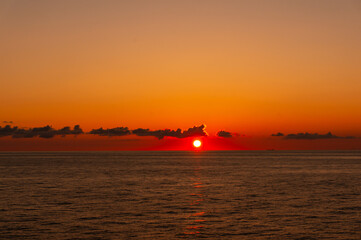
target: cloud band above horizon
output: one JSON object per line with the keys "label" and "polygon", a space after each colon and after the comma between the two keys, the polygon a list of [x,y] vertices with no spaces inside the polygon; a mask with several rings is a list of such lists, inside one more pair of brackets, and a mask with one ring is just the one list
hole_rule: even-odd
{"label": "cloud band above horizon", "polygon": [[39,127],[26,129],[24,128],[20,128],[16,126],[12,127],[9,125],[4,126],[6,127],[0,127],[0,137],[11,136],[14,138],[31,138],[35,137],[46,138],[51,138],[59,135],[60,136],[64,137],[67,135],[77,135],[85,133],[82,130],[79,125],[75,125],[73,129],[67,126],[57,130],[48,125],[44,127]]}
{"label": "cloud band above horizon", "polygon": [[273,134],[270,136],[275,137],[283,137],[283,139],[288,139],[307,140],[326,139],[353,139],[356,137],[352,136],[340,136],[334,135],[330,132],[329,132],[326,134],[311,133],[305,132],[306,133],[301,133],[293,134],[295,133],[285,135],[282,133],[278,132],[277,134]]}
{"label": "cloud band above horizon", "polygon": [[59,135],[60,136],[86,134],[111,137],[118,136],[135,135],[140,137],[147,136],[152,136],[162,140],[165,137],[169,137],[182,138],[208,136],[207,132],[205,130],[206,127],[203,123],[202,125],[189,128],[183,131],[179,128],[176,130],[167,129],[161,130],[154,130],[139,128],[130,131],[128,127],[120,127],[105,129],[101,128],[95,129],[85,133],[80,127],[79,125],[75,125],[73,129],[67,126],[57,130],[52,127],[48,125],[44,127],[28,128],[20,128],[16,126],[13,127],[9,125],[2,127],[0,125],[0,137],[10,136],[13,138],[31,138],[35,137],[46,138],[51,138]]}
{"label": "cloud band above horizon", "polygon": [[139,128],[132,130],[130,130],[126,127],[122,127],[107,129],[100,128],[98,129],[94,129],[89,132],[89,134],[92,134],[102,136],[123,136],[132,134],[138,136],[142,137],[145,136],[153,136],[159,139],[163,139],[165,137],[185,138],[189,137],[193,137],[208,136],[208,135],[205,130],[206,126],[203,124],[199,126],[195,126],[187,130],[183,131],[179,128],[176,130],[167,129],[161,130],[151,130],[147,129]]}

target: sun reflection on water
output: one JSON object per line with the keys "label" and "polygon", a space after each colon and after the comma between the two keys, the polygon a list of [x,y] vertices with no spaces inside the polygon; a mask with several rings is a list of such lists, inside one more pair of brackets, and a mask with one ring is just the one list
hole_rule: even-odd
{"label": "sun reflection on water", "polygon": [[193,163],[194,164],[193,169],[193,175],[191,178],[191,182],[190,187],[193,191],[189,194],[192,198],[189,204],[189,207],[193,212],[188,215],[187,223],[184,230],[183,235],[194,235],[198,236],[207,229],[205,226],[206,221],[204,218],[206,211],[204,205],[205,198],[206,194],[206,189],[202,179],[201,169],[202,170],[200,163],[200,159],[196,159]]}

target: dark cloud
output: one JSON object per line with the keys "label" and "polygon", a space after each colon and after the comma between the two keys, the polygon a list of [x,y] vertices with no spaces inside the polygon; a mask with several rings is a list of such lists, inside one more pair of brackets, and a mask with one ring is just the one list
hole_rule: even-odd
{"label": "dark cloud", "polygon": [[73,129],[71,131],[70,127],[65,127],[61,129],[60,128],[57,132],[57,135],[65,136],[66,135],[75,135],[82,134],[84,133],[82,129],[81,129],[79,125],[75,125]]}
{"label": "dark cloud", "polygon": [[285,139],[305,139],[309,140],[322,139],[352,139],[356,137],[350,136],[343,137],[334,135],[330,132],[326,134],[310,133],[307,132],[305,133],[289,134],[285,136]]}
{"label": "dark cloud", "polygon": [[176,137],[180,138],[193,137],[204,136],[208,136],[208,135],[205,131],[205,126],[203,123],[202,125],[197,127],[197,126],[192,127],[185,131],[179,136]]}
{"label": "dark cloud", "polygon": [[3,121],[4,124],[12,124],[14,122],[12,121]]}
{"label": "dark cloud", "polygon": [[[205,131],[205,125],[201,125],[199,126],[195,126],[184,131],[180,129],[174,130],[167,129],[161,130],[152,130],[140,128],[131,131],[126,127],[119,127],[107,129],[100,128],[91,130],[88,134],[103,136],[123,136],[133,134],[139,136],[153,136],[159,139],[163,139],[165,137],[169,137],[182,138],[203,136],[207,136],[207,133]],[[12,136],[14,138],[31,138],[36,137],[47,138],[51,138],[58,135],[61,136],[83,134],[83,131],[78,124],[72,129],[69,127],[64,127],[57,130],[48,125],[44,127],[34,128],[24,129],[26,128],[11,127],[9,124],[4,127],[0,127],[0,137],[8,136]]]}
{"label": "dark cloud", "polygon": [[[189,128],[183,131],[179,128],[176,130],[167,129],[161,130],[153,130],[141,128],[131,130],[127,127],[119,127],[107,129],[100,128],[91,130],[88,134],[103,136],[124,136],[133,134],[137,136],[152,136],[162,140],[165,137],[183,138],[192,137],[208,136],[205,130],[205,126],[203,123],[202,125]],[[35,137],[46,138],[52,138],[55,136],[62,136],[83,134],[84,133],[79,125],[75,125],[72,129],[67,126],[60,129],[55,129],[49,125],[43,127],[29,128],[21,128],[8,124],[2,128],[0,125],[0,137],[10,136],[14,138],[31,138]],[[284,135],[283,133],[279,132],[270,136],[281,137],[285,139],[304,139],[308,140],[323,139],[354,139],[354,136],[340,136],[334,135],[330,132],[326,134],[308,133],[309,132]],[[227,131],[222,130],[217,133],[217,137],[230,138],[234,136],[238,136],[238,134],[233,134]]]}
{"label": "dark cloud", "polygon": [[276,133],[278,134],[273,134],[270,136],[277,136],[275,137],[284,136],[284,134],[280,132]]}
{"label": "dark cloud", "polygon": [[61,129],[57,130],[48,125],[44,127],[34,128],[24,129],[26,128],[11,127],[9,124],[2,128],[0,125],[0,137],[8,136],[12,136],[14,138],[31,138],[36,137],[47,138],[51,138],[57,135],[65,136],[66,135],[75,135],[82,134],[83,132],[79,125],[75,125],[73,129],[69,127],[65,127]]}
{"label": "dark cloud", "polygon": [[9,136],[13,135],[13,133],[15,133],[18,129],[18,127],[12,127],[9,125],[4,126],[6,127],[1,127],[0,125],[0,137]]}
{"label": "dark cloud", "polygon": [[102,136],[122,136],[129,135],[131,134],[130,130],[126,127],[115,127],[117,128],[105,129],[101,128],[97,129],[94,129],[89,132],[89,134],[92,134]]}
{"label": "dark cloud", "polygon": [[177,129],[176,131],[168,129],[162,130],[158,130],[152,131],[148,129],[139,128],[134,130],[133,129],[132,133],[138,136],[153,136],[159,139],[162,139],[167,136],[172,137],[176,137],[181,136],[182,132],[181,129]]}
{"label": "dark cloud", "polygon": [[219,137],[227,138],[231,138],[233,136],[232,133],[225,131],[222,130],[218,132],[217,135]]}
{"label": "dark cloud", "polygon": [[202,124],[201,126],[195,126],[187,130],[183,131],[179,128],[176,130],[164,129],[166,130],[156,130],[152,131],[148,129],[139,128],[132,131],[132,133],[138,136],[153,136],[159,139],[163,139],[165,137],[185,138],[190,137],[203,136],[207,136],[207,134],[204,129],[205,129],[205,125]]}

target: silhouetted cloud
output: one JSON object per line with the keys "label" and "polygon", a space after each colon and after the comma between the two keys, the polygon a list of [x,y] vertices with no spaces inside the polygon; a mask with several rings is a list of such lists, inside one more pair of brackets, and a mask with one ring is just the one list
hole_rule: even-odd
{"label": "silhouetted cloud", "polygon": [[18,130],[18,127],[12,127],[9,125],[4,126],[6,127],[1,127],[0,125],[0,137],[1,137],[7,136],[14,135],[12,134]]}
{"label": "silhouetted cloud", "polygon": [[[140,137],[147,136],[152,136],[162,140],[165,137],[183,138],[194,137],[208,136],[205,130],[205,126],[203,123],[202,125],[189,128],[183,131],[179,128],[176,130],[167,129],[159,130],[154,130],[139,128],[130,131],[128,127],[119,127],[107,129],[100,128],[91,130],[88,134],[103,136],[124,136],[133,134]],[[0,137],[10,136],[14,138],[31,138],[35,137],[46,138],[52,138],[56,136],[78,135],[84,133],[79,125],[75,125],[72,129],[68,126],[59,129],[55,129],[49,125],[43,127],[27,128],[21,128],[8,124],[2,128],[0,125]],[[303,139],[307,140],[324,139],[354,139],[354,136],[340,136],[334,135],[330,132],[326,134],[308,133],[309,132],[284,135],[283,133],[279,132],[270,136],[283,137],[283,139]],[[222,130],[216,133],[217,137],[230,138],[237,135],[227,131]]]}
{"label": "silhouetted cloud", "polygon": [[152,131],[148,129],[139,128],[134,130],[133,129],[132,133],[138,136],[153,136],[159,139],[163,139],[166,136],[172,137],[176,137],[181,136],[182,132],[181,129],[177,129],[176,131],[168,129],[162,130],[158,130]]}
{"label": "silhouetted cloud", "polygon": [[179,128],[176,130],[165,129],[163,130],[156,130],[152,131],[148,129],[139,128],[132,131],[132,133],[138,136],[153,136],[159,139],[163,139],[165,137],[186,138],[186,137],[207,136],[207,134],[204,129],[205,129],[205,125],[202,124],[201,126],[195,126],[187,130],[182,132],[183,131]]}
{"label": "silhouetted cloud", "polygon": [[[180,129],[174,130],[167,129],[161,130],[152,130],[140,128],[133,130],[129,130],[128,127],[119,127],[107,129],[100,128],[96,129],[92,129],[88,134],[103,136],[122,136],[129,135],[133,134],[139,136],[153,136],[159,139],[163,139],[165,137],[169,137],[182,138],[202,136],[207,136],[207,133],[205,131],[205,126],[203,124],[199,126],[195,126],[184,131]],[[7,124],[4,128],[0,126],[0,137],[8,136],[12,136],[14,138],[31,138],[36,137],[47,138],[51,138],[58,135],[62,136],[71,135],[76,135],[84,133],[78,124],[72,129],[68,126],[57,130],[48,125],[44,127],[34,128],[20,128],[15,126],[13,127]]]}
{"label": "silhouetted cloud", "polygon": [[225,131],[222,130],[218,132],[217,135],[219,137],[227,138],[231,138],[233,136],[232,133]]}
{"label": "silhouetted cloud", "polygon": [[182,133],[181,136],[176,136],[179,138],[193,137],[202,136],[208,136],[208,135],[205,131],[205,125],[203,124],[200,126],[195,126],[191,128],[190,128]]}
{"label": "silhouetted cloud", "polygon": [[38,136],[42,138],[51,138],[55,136],[57,131],[50,126],[48,125],[44,127],[43,127],[28,129],[29,130],[23,129],[19,129],[19,131],[15,132],[16,133],[12,136],[15,138],[30,138]]}
{"label": "silhouetted cloud", "polygon": [[12,121],[3,121],[3,123],[8,124],[12,124],[14,122]]}
{"label": "silhouetted cloud", "polygon": [[276,133],[278,134],[273,134],[270,136],[276,136],[277,137],[284,136],[284,134],[280,132]]}
{"label": "silhouetted cloud", "polygon": [[334,135],[330,132],[326,134],[311,133],[305,132],[306,133],[289,134],[284,137],[286,139],[305,139],[309,140],[322,139],[352,139],[356,137],[352,136],[348,136],[344,137]]}
{"label": "silhouetted cloud", "polygon": [[56,132],[58,136],[59,135],[63,136],[68,135],[75,135],[84,133],[82,129],[81,129],[79,125],[75,125],[73,129],[71,131],[70,127],[65,127],[61,129],[60,129]]}
{"label": "silhouetted cloud", "polygon": [[0,137],[8,136],[12,136],[14,138],[31,138],[36,137],[47,138],[51,138],[57,135],[65,136],[66,135],[75,135],[82,134],[83,132],[79,125],[75,125],[73,129],[70,129],[70,127],[65,127],[61,129],[57,130],[48,125],[44,127],[34,128],[25,129],[25,128],[12,127],[9,125],[4,126],[6,127],[0,127]]}
{"label": "silhouetted cloud", "polygon": [[89,134],[92,134],[102,136],[121,136],[130,135],[131,133],[128,127],[115,127],[117,128],[105,129],[101,128],[97,129],[94,129],[89,132]]}

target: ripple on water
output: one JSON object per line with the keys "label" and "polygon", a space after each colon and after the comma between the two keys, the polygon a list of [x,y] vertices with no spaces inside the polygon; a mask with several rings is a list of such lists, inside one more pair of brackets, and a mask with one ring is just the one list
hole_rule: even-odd
{"label": "ripple on water", "polygon": [[254,152],[154,152],[40,153],[0,153],[0,174],[1,178],[0,197],[0,239],[261,239],[360,239],[361,190],[358,186],[361,181],[361,152],[337,152],[337,158],[334,152]]}

